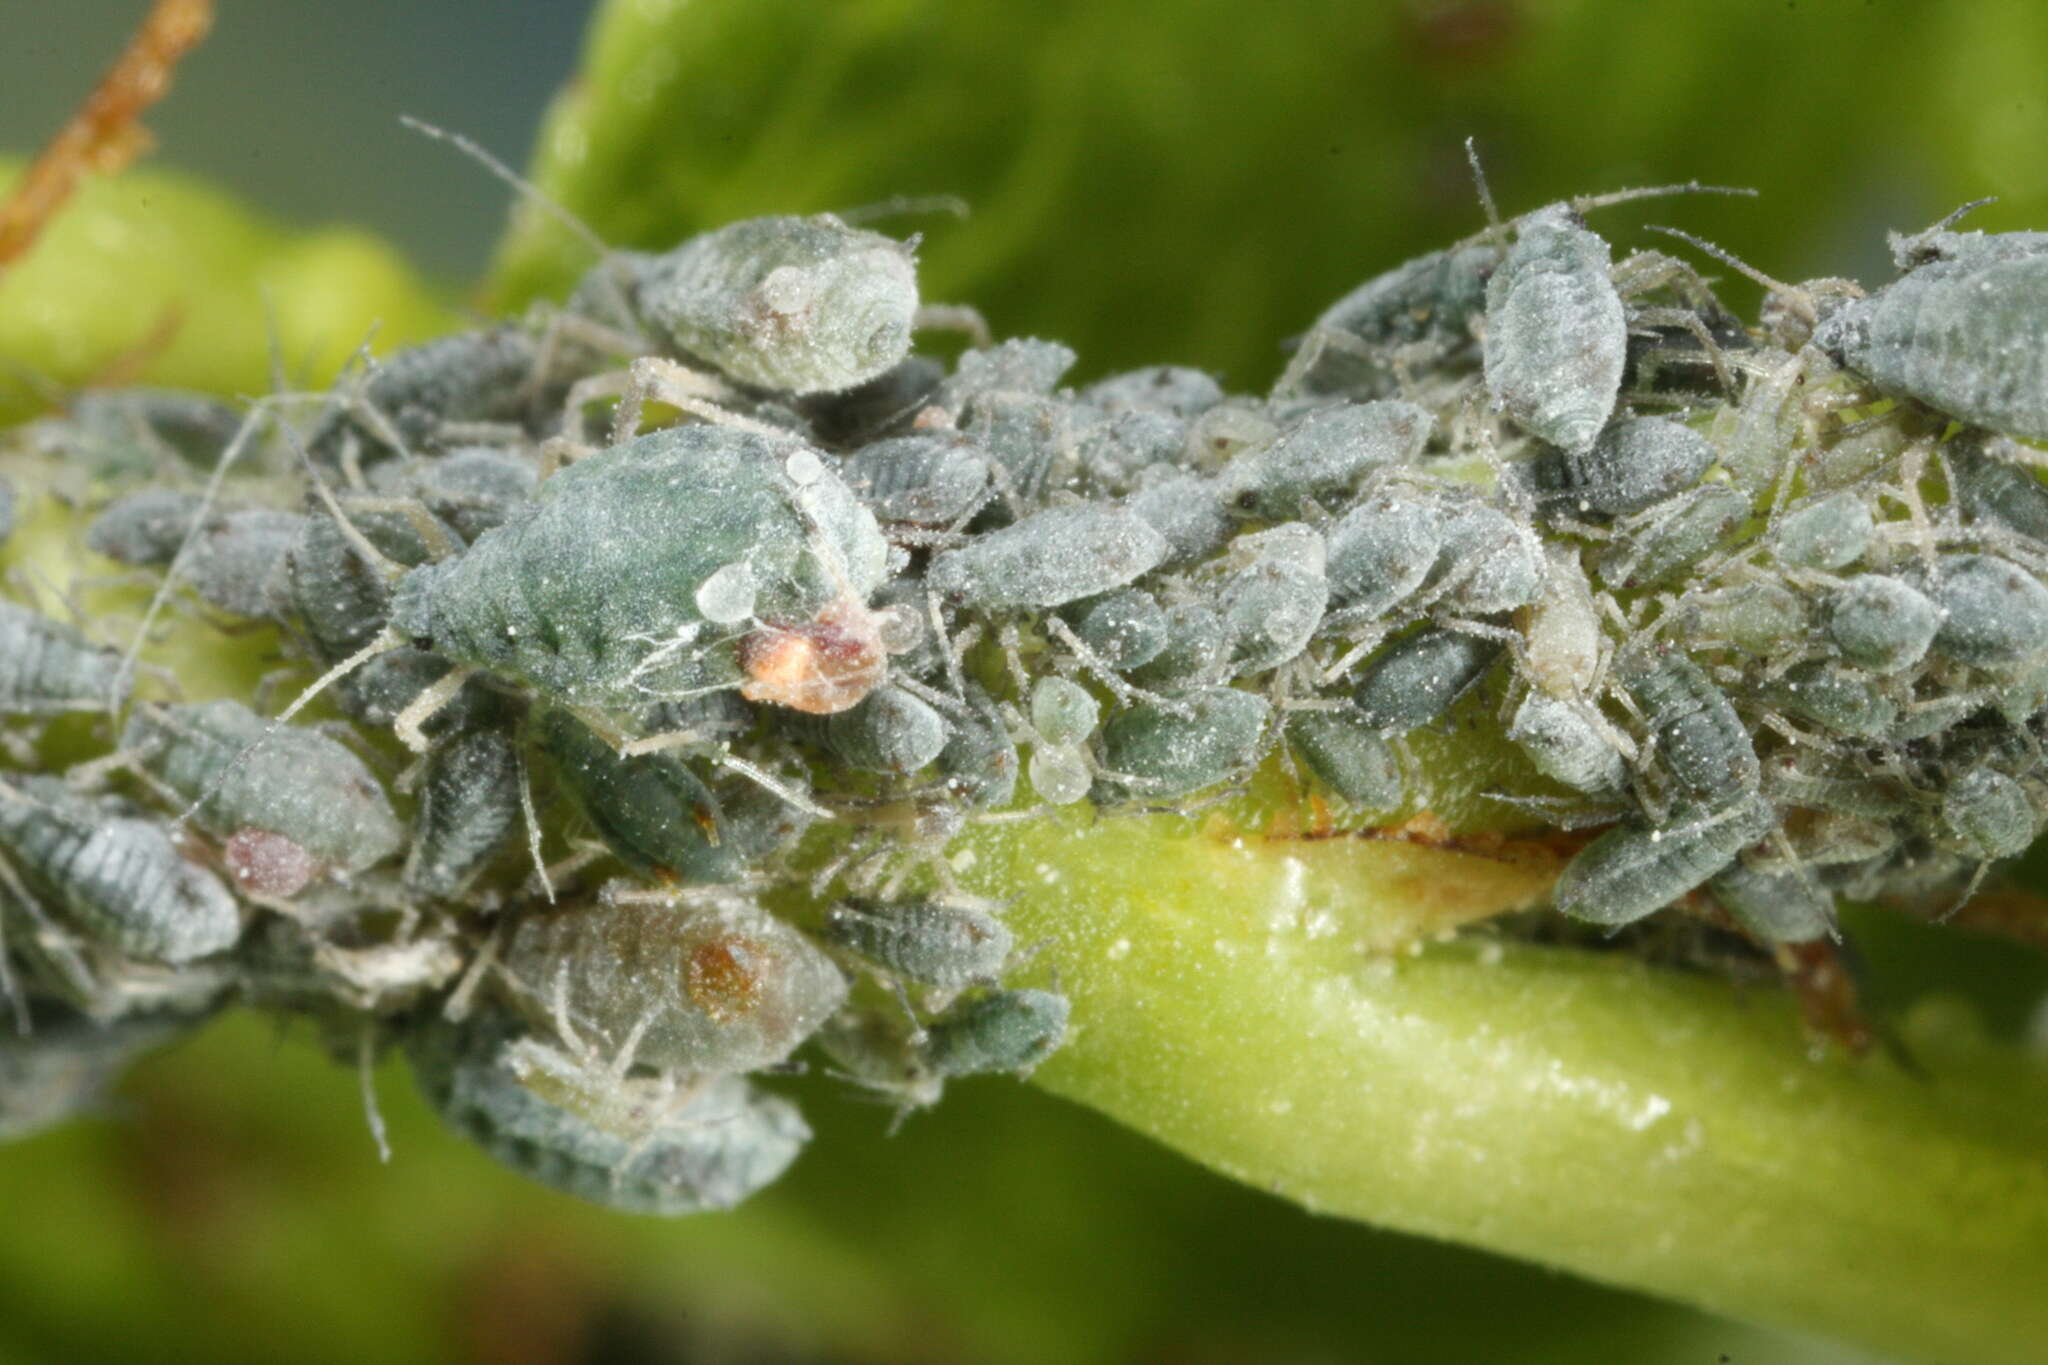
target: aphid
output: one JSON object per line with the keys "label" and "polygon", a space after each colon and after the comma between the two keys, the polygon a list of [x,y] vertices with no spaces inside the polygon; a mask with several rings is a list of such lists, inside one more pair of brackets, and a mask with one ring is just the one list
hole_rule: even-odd
{"label": "aphid", "polygon": [[95,1020],[49,1002],[40,1002],[20,1020],[28,1026],[20,1030],[0,1021],[0,1142],[15,1141],[102,1108],[110,1085],[140,1056],[170,1041],[194,1021],[161,1015],[145,1015],[110,1021]]}
{"label": "aphid", "polygon": [[1093,774],[1079,744],[1042,742],[1034,745],[1025,769],[1033,790],[1041,802],[1054,806],[1070,805],[1085,798],[1091,789]]}
{"label": "aphid", "polygon": [[[552,479],[509,522],[482,535],[460,558],[415,569],[399,583],[390,614],[396,630],[416,644],[570,706],[634,707],[711,688],[737,686],[745,698],[820,714],[847,709],[871,692],[887,671],[879,624],[864,603],[886,575],[887,547],[872,517],[815,453],[800,445],[710,424],[661,429],[579,461]],[[716,599],[712,621],[701,598],[722,573],[749,586],[747,612]]]}
{"label": "aphid", "polygon": [[808,217],[776,216],[746,220],[696,236],[661,256],[642,258],[634,295],[642,318],[677,352],[708,364],[743,384],[797,394],[844,391],[883,375],[907,356],[919,300],[913,246],[848,225],[829,214]]}
{"label": "aphid", "polygon": [[0,788],[0,848],[32,887],[41,891],[73,922],[120,951],[153,961],[180,964],[226,950],[238,940],[242,926],[239,908],[230,892],[216,877],[183,855],[160,822],[131,814],[124,805],[76,796],[60,779],[28,775]]}
{"label": "aphid", "polygon": [[1143,701],[1118,713],[1102,728],[1102,764],[1113,777],[1104,779],[1110,791],[1170,800],[1214,785],[1244,770],[1257,755],[1272,708],[1263,697],[1229,688],[1206,687],[1179,694],[1172,705]]}
{"label": "aphid", "polygon": [[104,708],[125,699],[126,677],[119,652],[90,643],[79,631],[26,607],[0,599],[0,716],[45,716]]}
{"label": "aphid", "polygon": [[1165,541],[1166,550],[1157,567],[1179,568],[1207,559],[1228,542],[1236,527],[1225,506],[1220,480],[1199,476],[1171,466],[1154,466],[1161,474],[1148,480],[1141,476],[1140,485],[1125,502],[1129,509]]}
{"label": "aphid", "polygon": [[1185,367],[1166,365],[1143,368],[1104,378],[1080,392],[1080,400],[1109,413],[1137,411],[1161,412],[1183,420],[1192,418],[1223,401],[1224,391],[1214,378],[1204,372]]}
{"label": "aphid", "polygon": [[1353,694],[1353,701],[1365,723],[1386,734],[1403,734],[1440,717],[1489,670],[1503,650],[1497,641],[1432,625],[1388,645],[1366,667]]}
{"label": "aphid", "polygon": [[1144,664],[1129,671],[1130,680],[1147,687],[1186,687],[1215,681],[1222,676],[1229,643],[1227,630],[1219,614],[1200,602],[1182,602],[1166,608],[1164,614],[1167,639],[1163,648]]}
{"label": "aphid", "polygon": [[1768,656],[1807,639],[1810,612],[1806,599],[1772,577],[1703,592],[1688,592],[1681,600],[1678,616],[1694,642],[1728,645],[1755,656]]}
{"label": "aphid", "polygon": [[[337,705],[370,726],[390,726],[431,689],[445,692],[455,665],[442,657],[409,647],[401,647],[373,657],[336,684]],[[451,698],[422,723],[422,733],[431,738],[464,731],[497,719],[509,706],[506,698],[485,686],[482,680],[473,679],[455,689]]]}
{"label": "aphid", "polygon": [[1614,409],[1627,356],[1627,325],[1622,302],[1611,278],[1611,248],[1566,205],[1555,205],[1517,219],[1516,239],[1487,283],[1483,356],[1486,383],[1495,404],[1522,427],[1572,455],[1590,450]]}
{"label": "aphid", "polygon": [[1042,989],[994,990],[958,1004],[927,1025],[923,1054],[933,1073],[944,1078],[999,1072],[1027,1075],[1061,1045],[1072,1009],[1065,995]]}
{"label": "aphid", "polygon": [[1909,270],[1902,278],[1866,297],[1845,302],[1823,317],[1814,331],[1814,344],[1883,391],[1915,399],[1951,417],[2027,439],[2048,439],[2048,260],[2034,241],[2004,242],[1999,235],[1969,240],[1949,233],[1956,241],[1942,258]]}
{"label": "aphid", "polygon": [[1357,811],[1389,812],[1401,806],[1406,792],[1400,764],[1386,738],[1358,717],[1340,711],[1300,710],[1287,716],[1285,731],[1289,743],[1313,774]]}
{"label": "aphid", "polygon": [[1933,648],[1950,658],[1970,665],[2013,662],[2048,647],[2048,591],[2032,574],[2009,562],[1988,554],[1942,555],[1928,593],[1943,615]]}
{"label": "aphid", "polygon": [[143,388],[88,390],[76,396],[66,416],[31,426],[28,439],[37,447],[61,455],[67,465],[84,470],[92,477],[114,481],[159,474],[173,461],[200,468],[209,468],[235,437],[244,420],[241,413],[212,396],[175,390]]}
{"label": "aphid", "polygon": [[1643,417],[1614,422],[1584,452],[1550,451],[1538,456],[1530,468],[1531,481],[1543,506],[1569,515],[1618,516],[1640,511],[1694,486],[1716,459],[1712,444],[1692,428],[1665,418]]}
{"label": "aphid", "polygon": [[533,379],[543,360],[539,340],[515,324],[458,333],[397,351],[374,363],[348,400],[325,417],[307,442],[308,454],[326,466],[342,461],[345,450],[353,444],[358,460],[365,455],[418,454],[436,444],[441,428],[446,424],[515,421],[540,404]]}
{"label": "aphid", "polygon": [[904,778],[936,760],[948,742],[951,727],[933,706],[901,687],[884,685],[851,708],[815,720],[815,732],[829,751],[850,767]]}
{"label": "aphid", "polygon": [[1845,489],[1788,509],[1773,522],[1769,535],[1770,550],[1780,562],[1832,572],[1848,567],[1864,556],[1875,534],[1875,524],[1865,498]]}
{"label": "aphid", "polygon": [[2048,489],[2032,469],[2012,461],[2018,443],[1987,433],[1967,433],[1947,447],[1948,462],[1956,481],[1955,498],[1973,522],[1992,522],[2036,543],[2048,543]]}
{"label": "aphid", "polygon": [[1628,765],[1612,739],[1579,706],[1534,690],[1518,706],[1507,731],[1507,737],[1523,749],[1539,772],[1566,786],[1592,795],[1609,795],[1625,788]]}
{"label": "aphid", "polygon": [[1829,597],[1822,613],[1828,635],[1849,663],[1878,674],[1893,674],[1918,663],[1930,647],[1941,625],[1941,611],[1923,592],[1896,578],[1874,574],[1859,575]]}
{"label": "aphid", "polygon": [[969,681],[963,703],[951,716],[947,742],[935,761],[947,789],[979,809],[998,809],[1011,804],[1020,767],[1016,747],[997,707],[980,687]]}
{"label": "aphid", "polygon": [[1318,316],[1277,388],[1311,395],[1338,394],[1377,398],[1397,389],[1396,356],[1417,372],[1434,369],[1473,347],[1471,323],[1485,307],[1487,281],[1499,261],[1493,245],[1480,243],[1431,252],[1363,283]]}
{"label": "aphid", "polygon": [[[290,602],[320,656],[330,662],[354,655],[383,630],[388,621],[393,593],[385,565],[371,562],[332,516],[322,513],[306,516],[286,559]],[[410,508],[411,514],[382,507],[364,506],[350,498],[340,503],[352,527],[383,557],[400,566],[420,566],[461,544],[454,531],[422,508]]]}
{"label": "aphid", "polygon": [[936,1104],[943,1094],[944,1079],[932,1070],[920,1046],[921,1032],[915,1033],[898,1016],[871,1010],[846,1010],[835,1016],[815,1035],[815,1042],[843,1078],[898,1102],[900,1119],[909,1112]]}
{"label": "aphid", "polygon": [[566,793],[612,852],[635,870],[686,883],[720,883],[733,881],[747,869],[723,843],[721,807],[711,790],[682,759],[671,751],[623,757],[567,711],[547,710],[534,722],[540,746],[550,759]]}
{"label": "aphid", "polygon": [[632,1046],[631,1059],[650,1068],[702,1075],[753,1070],[781,1062],[844,1003],[849,984],[831,959],[807,938],[744,897],[728,894],[684,903],[605,901],[527,915],[512,929],[503,952],[515,1006],[538,1026],[595,1034],[608,1054]]}
{"label": "aphid", "polygon": [[1761,690],[1763,697],[1795,716],[1809,720],[1840,736],[1874,740],[1890,734],[1896,726],[1898,706],[1877,680],[1860,671],[1814,660],[1797,665]]}
{"label": "aphid", "polygon": [[205,601],[237,615],[256,619],[273,615],[285,598],[285,555],[301,536],[304,517],[270,508],[234,508],[205,513],[203,501],[195,495],[148,489],[112,503],[87,529],[86,544],[96,552],[133,566],[165,568],[176,562],[179,573]]}
{"label": "aphid", "polygon": [[929,356],[911,355],[876,378],[842,391],[798,396],[794,402],[817,440],[834,449],[852,447],[891,435],[904,434],[915,415],[931,405],[946,372],[944,365]]}
{"label": "aphid", "polygon": [[1952,779],[1943,794],[1939,810],[1940,829],[1945,841],[1956,851],[1969,857],[1986,861],[2017,856],[2029,847],[2039,831],[2041,820],[2020,784],[2010,777],[1989,767],[1975,767]]}
{"label": "aphid", "polygon": [[569,1084],[535,1068],[523,1082],[513,1063],[531,1059],[506,1047],[509,1030],[482,1016],[458,1026],[430,1019],[408,1038],[408,1055],[421,1095],[449,1126],[508,1167],[563,1193],[624,1212],[671,1216],[732,1207],[782,1175],[811,1134],[792,1102],[760,1091],[738,1076],[720,1077],[695,1092],[677,1093],[667,1085],[624,1077],[572,1077]]}
{"label": "aphid", "polygon": [[1751,517],[1750,498],[1730,485],[1709,482],[1648,509],[1623,525],[1613,544],[1596,562],[1598,576],[1611,589],[1633,589],[1661,584],[1727,544],[1732,533]]}
{"label": "aphid", "polygon": [[1503,510],[1477,500],[1448,501],[1435,515],[1441,548],[1432,583],[1442,607],[1472,616],[1491,616],[1536,602],[1543,586],[1546,560],[1542,541],[1534,531]]}
{"label": "aphid", "polygon": [[1429,412],[1409,402],[1390,400],[1360,404],[1347,403],[1313,410],[1266,444],[1237,454],[1221,471],[1218,488],[1228,506],[1241,513],[1275,520],[1300,515],[1305,501],[1325,499],[1345,493],[1375,469],[1412,463],[1423,451],[1435,423]]}
{"label": "aphid", "polygon": [[516,834],[520,818],[523,772],[518,750],[510,734],[497,727],[463,730],[429,752],[418,789],[403,876],[405,887],[422,896],[449,898],[461,895]]}
{"label": "aphid", "polygon": [[1758,791],[1762,772],[1751,739],[1727,697],[1695,662],[1681,654],[1666,652],[1628,659],[1619,670],[1622,682],[1645,717],[1664,771],[1691,802],[1723,810]]}
{"label": "aphid", "polygon": [[463,446],[432,458],[379,466],[372,484],[389,486],[394,494],[416,498],[467,542],[507,520],[515,509],[533,496],[540,478],[534,461],[516,452],[489,446]]}
{"label": "aphid", "polygon": [[1580,920],[1607,927],[1618,927],[1634,922],[1687,894],[1730,865],[1744,848],[1767,835],[1776,824],[1775,814],[1760,800],[1745,798],[1710,814],[1695,815],[1675,826],[1655,828],[1629,823],[1608,831],[1576,854],[1552,888],[1552,902],[1559,911]]}
{"label": "aphid", "polygon": [[993,396],[1047,397],[1053,394],[1060,380],[1075,364],[1078,355],[1064,344],[1035,338],[1011,338],[991,346],[980,347],[961,353],[951,374],[938,387],[932,402],[964,424],[972,424],[971,409],[976,401]]}
{"label": "aphid", "polygon": [[1550,698],[1572,698],[1586,693],[1598,677],[1605,653],[1601,616],[1577,553],[1568,546],[1553,543],[1545,547],[1546,562],[1541,593],[1533,603],[1516,611],[1515,624],[1523,639],[1522,660],[1530,681]]}
{"label": "aphid", "polygon": [[[1072,460],[1078,482],[1097,495],[1115,495],[1133,491],[1145,471],[1156,468],[1177,469],[1187,439],[1187,425],[1182,419],[1157,410],[1138,408],[1113,413],[1071,430]],[[1070,418],[1083,423],[1088,415],[1084,409],[1069,408]]]}
{"label": "aphid", "polygon": [[120,750],[182,800],[196,802],[193,815],[204,828],[224,837],[249,828],[283,835],[320,862],[348,873],[360,872],[398,852],[404,835],[379,782],[352,751],[318,731],[289,726],[275,730],[261,747],[243,757],[273,727],[238,701],[222,699],[193,705],[145,705],[137,708],[121,735]]}
{"label": "aphid", "polygon": [[1442,510],[1432,498],[1383,492],[1373,494],[1350,509],[1329,529],[1326,567],[1330,606],[1350,617],[1376,618],[1415,594],[1441,561],[1443,546]]}
{"label": "aphid", "polygon": [[985,610],[1054,607],[1124,586],[1158,565],[1168,554],[1168,542],[1136,513],[1120,508],[1085,503],[1045,509],[1007,527],[981,535],[968,545],[933,556],[925,580],[934,591],[956,602]]}
{"label": "aphid", "polygon": [[1068,679],[1057,677],[1044,677],[1034,683],[1030,701],[1030,716],[1032,727],[1045,744],[1068,745],[1080,743],[1094,732],[1100,717],[1100,705],[1086,689]]}
{"label": "aphid", "polygon": [[1744,928],[1767,944],[1808,942],[1831,935],[1835,929],[1834,898],[1815,881],[1798,871],[1777,873],[1758,870],[1738,859],[1708,883],[1715,900]]}
{"label": "aphid", "polygon": [[1229,638],[1229,658],[1232,672],[1238,676],[1267,671],[1302,654],[1321,622],[1328,597],[1325,544],[1319,533],[1297,521],[1238,538],[1217,568],[1227,573],[1217,592],[1217,606]]}
{"label": "aphid", "polygon": [[1124,588],[1069,606],[1067,617],[1077,638],[1109,667],[1126,672],[1150,662],[1166,648],[1171,634],[1167,614],[1153,595],[1136,588]]}
{"label": "aphid", "polygon": [[990,484],[990,462],[986,455],[956,433],[920,433],[872,442],[842,459],[838,472],[881,521],[927,527],[945,527],[966,520],[987,497]]}
{"label": "aphid", "polygon": [[996,982],[1014,950],[1014,937],[998,918],[974,906],[936,901],[871,902],[855,901],[833,907],[826,913],[821,932],[827,942],[865,958],[902,980],[952,993],[972,985]]}

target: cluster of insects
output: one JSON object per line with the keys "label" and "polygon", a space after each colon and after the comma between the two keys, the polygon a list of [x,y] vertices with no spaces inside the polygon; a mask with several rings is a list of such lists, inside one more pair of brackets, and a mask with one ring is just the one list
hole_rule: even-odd
{"label": "cluster of insects", "polygon": [[[0,485],[0,530],[54,499],[80,508],[90,562],[153,591],[145,619],[117,639],[66,618],[65,588],[16,573],[0,606],[0,876],[8,1030],[0,1039],[0,1130],[22,1131],[84,1105],[126,1059],[233,1001],[310,1018],[346,1059],[402,1047],[428,1101],[457,1129],[536,1179],[620,1208],[669,1214],[733,1204],[781,1173],[809,1132],[773,1078],[807,1063],[913,1112],[960,1076],[1027,1072],[1061,1044],[1070,1012],[1056,976],[959,877],[954,841],[975,822],[1040,818],[1062,807],[1190,811],[1268,766],[1364,825],[1412,810],[1410,733],[1479,717],[1525,757],[1525,783],[1497,797],[1530,823],[1591,831],[1555,888],[1559,911],[1610,928],[1674,907],[1774,953],[1830,941],[1838,894],[1948,909],[2036,835],[2048,810],[2048,500],[2029,441],[2048,439],[2048,236],[1930,230],[1896,240],[1901,277],[1869,293],[1840,280],[1768,287],[1759,323],[1738,322],[1696,264],[1659,250],[1617,259],[1584,215],[1632,193],[1545,207],[1368,281],[1315,320],[1268,395],[1228,395],[1208,374],[1169,365],[1072,385],[1073,352],[1045,340],[988,341],[971,312],[920,301],[913,245],[831,216],[746,220],[659,254],[607,253],[565,306],[365,362],[328,392],[235,405],[161,390],[99,391],[12,435],[19,486]],[[170,614],[274,632],[283,672],[248,697],[188,700],[136,651]],[[973,334],[951,364],[913,346],[933,326]]]}

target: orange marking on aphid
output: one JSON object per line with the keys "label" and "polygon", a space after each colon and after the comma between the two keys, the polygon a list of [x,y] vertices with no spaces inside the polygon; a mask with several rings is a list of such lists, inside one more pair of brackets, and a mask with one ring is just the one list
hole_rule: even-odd
{"label": "orange marking on aphid", "polygon": [[25,172],[4,204],[0,204],[0,267],[23,255],[71,194],[86,171],[112,174],[149,148],[151,137],[139,121],[141,114],[167,92],[175,64],[208,33],[213,19],[213,0],[157,0],[125,49],[73,116]]}
{"label": "orange marking on aphid", "polygon": [[886,675],[887,658],[873,615],[858,602],[840,601],[826,606],[811,622],[793,626],[764,625],[739,643],[739,661],[749,680],[740,687],[741,696],[749,701],[764,702],[811,714],[834,714],[860,703]]}
{"label": "orange marking on aphid", "polygon": [[685,989],[691,1001],[716,1023],[729,1023],[750,1013],[759,1006],[764,985],[757,965],[765,956],[760,945],[742,936],[720,936],[698,946],[689,953],[685,973]]}

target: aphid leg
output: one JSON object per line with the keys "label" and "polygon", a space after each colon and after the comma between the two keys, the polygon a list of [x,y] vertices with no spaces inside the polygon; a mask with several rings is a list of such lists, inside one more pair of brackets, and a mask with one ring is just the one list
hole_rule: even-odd
{"label": "aphid leg", "polygon": [[541,830],[535,813],[530,776],[523,748],[515,748],[516,775],[522,821],[526,832],[529,855],[542,892],[549,904],[556,904],[556,897],[553,882],[543,855]]}
{"label": "aphid leg", "polygon": [[717,424],[780,440],[790,436],[788,431],[741,415],[717,404],[714,399],[735,397],[731,388],[715,377],[690,369],[665,356],[643,356],[633,360],[612,422],[611,443],[619,444],[638,433],[644,404],[651,399]]}
{"label": "aphid leg", "polygon": [[1174,715],[1190,715],[1191,709],[1187,704],[1129,683],[1072,631],[1060,617],[1049,615],[1043,619],[1048,632],[1073,654],[1076,662],[1116,697],[1120,704],[1128,706],[1142,702],[1152,704]]}
{"label": "aphid leg", "polygon": [[432,743],[421,729],[422,724],[452,701],[476,670],[469,667],[456,667],[426,687],[398,713],[393,722],[393,733],[415,754],[424,754]]}
{"label": "aphid leg", "polygon": [[29,893],[5,858],[0,856],[0,923],[0,996],[4,996],[13,1015],[16,1034],[25,1037],[32,1032],[32,1023],[25,994],[17,988],[13,975],[5,938],[7,899],[11,899],[22,906],[24,915],[34,916],[33,903]]}
{"label": "aphid leg", "polygon": [[988,324],[979,311],[970,305],[956,304],[923,304],[913,313],[912,326],[914,330],[940,330],[957,332],[967,335],[971,345],[977,348],[988,348],[992,343],[992,334]]}
{"label": "aphid leg", "polygon": [[[352,507],[359,512],[387,512],[403,516],[419,535],[431,560],[438,562],[456,557],[464,548],[420,501],[412,498],[389,498],[357,495],[351,498]],[[371,565],[388,574],[395,570],[401,575],[406,569],[380,553]]]}

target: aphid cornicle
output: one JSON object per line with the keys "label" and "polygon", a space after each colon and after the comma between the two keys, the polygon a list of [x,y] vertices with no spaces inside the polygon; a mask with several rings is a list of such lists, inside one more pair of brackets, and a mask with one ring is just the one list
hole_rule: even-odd
{"label": "aphid cornicle", "polygon": [[746,220],[694,237],[662,255],[638,258],[634,294],[639,312],[667,344],[747,385],[802,395],[850,389],[887,372],[907,355],[918,298],[913,246],[845,224],[829,214],[809,217],[777,216]]}
{"label": "aphid cornicle", "polygon": [[337,741],[314,730],[289,726],[271,732],[270,723],[238,702],[222,699],[193,705],[146,705],[137,708],[122,733],[120,749],[182,800],[199,802],[193,814],[202,827],[224,837],[252,827],[285,836],[321,863],[352,874],[393,856],[403,844],[403,831],[380,784],[356,755]]}
{"label": "aphid cornicle", "polygon": [[92,643],[76,630],[27,607],[0,599],[0,716],[45,716],[104,708],[125,696],[125,677],[119,653]]}
{"label": "aphid cornicle", "polygon": [[390,615],[396,631],[420,646],[568,705],[625,708],[720,687],[737,687],[746,698],[820,714],[847,709],[871,692],[887,672],[880,628],[866,601],[886,576],[888,548],[872,516],[808,446],[719,426],[687,425],[653,432],[578,462],[552,479],[506,523],[485,533],[459,558],[415,569],[399,583]]}
{"label": "aphid cornicle", "polygon": [[1611,278],[1611,248],[1567,206],[1558,204],[1517,219],[1516,239],[1487,283],[1483,355],[1486,383],[1496,405],[1524,429],[1573,455],[1590,450],[1614,409],[1627,356],[1627,324],[1622,303]]}
{"label": "aphid cornicle", "polygon": [[687,904],[629,902],[585,904],[525,916],[511,931],[502,959],[513,984],[513,1004],[540,1029],[563,1023],[610,1056],[635,1039],[634,1060],[651,1068],[703,1075],[754,1070],[783,1060],[844,1003],[849,985],[837,966],[811,940],[743,897],[726,895]]}
{"label": "aphid cornicle", "polygon": [[233,947],[242,930],[240,911],[232,895],[215,876],[183,855],[161,822],[137,815],[120,803],[78,797],[59,779],[32,775],[0,787],[0,847],[19,873],[74,923],[125,954],[178,965]]}

